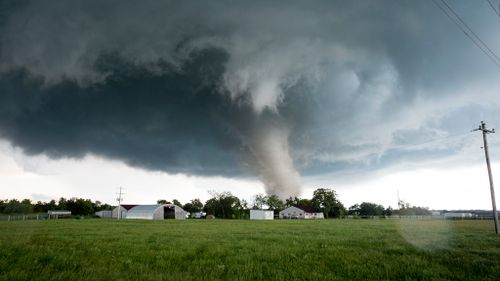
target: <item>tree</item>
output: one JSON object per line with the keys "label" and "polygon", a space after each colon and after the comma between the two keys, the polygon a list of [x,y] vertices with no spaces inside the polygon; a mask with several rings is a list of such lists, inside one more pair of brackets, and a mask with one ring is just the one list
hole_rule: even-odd
{"label": "tree", "polygon": [[421,216],[430,215],[431,213],[427,207],[422,207],[412,206],[408,203],[401,200],[398,202],[399,208],[399,210],[394,210],[393,213],[398,215],[411,216]]}
{"label": "tree", "polygon": [[356,204],[354,205],[350,207],[349,207],[348,211],[348,215],[355,216],[359,216],[360,214],[360,205],[358,204]]}
{"label": "tree", "polygon": [[242,199],[240,201],[241,208],[244,210],[247,210],[248,209],[248,205],[249,205],[247,201],[248,200]]}
{"label": "tree", "polygon": [[241,218],[243,214],[243,209],[240,202],[239,198],[233,195],[229,192],[219,192],[211,191],[212,198],[206,201],[205,205],[203,209],[206,212],[215,216],[219,218]]}
{"label": "tree", "polygon": [[325,218],[332,217],[336,218],[345,214],[345,208],[341,202],[337,200],[337,195],[335,191],[331,189],[319,188],[313,192],[313,197],[311,201],[312,206],[320,209],[324,214]]}
{"label": "tree", "polygon": [[46,210],[46,203],[45,203],[41,201],[37,201],[37,203],[33,206],[33,210],[36,214],[37,213],[47,212],[49,210]]}
{"label": "tree", "polygon": [[257,194],[254,196],[253,203],[253,209],[263,209],[266,204],[268,197],[263,194]]}
{"label": "tree", "polygon": [[46,208],[45,212],[47,212],[49,210],[55,210],[57,206],[57,202],[53,199],[44,205],[47,206],[44,208]]}
{"label": "tree", "polygon": [[61,197],[58,202],[57,207],[58,210],[67,210],[67,200],[63,197]]}
{"label": "tree", "polygon": [[11,200],[5,202],[4,205],[4,213],[9,214],[28,214],[33,212],[33,206],[31,205],[31,201],[27,199],[23,200],[20,203],[19,201],[15,199],[11,199]]}
{"label": "tree", "polygon": [[359,215],[363,217],[378,216],[382,216],[384,212],[384,207],[380,205],[373,203],[368,202],[364,202],[360,204]]}
{"label": "tree", "polygon": [[182,203],[180,203],[177,199],[173,199],[173,204],[177,206],[182,207],[183,206]]}
{"label": "tree", "polygon": [[184,205],[183,208],[186,211],[192,213],[199,212],[203,210],[203,203],[197,198],[198,199],[194,199]]}
{"label": "tree", "polygon": [[267,198],[266,205],[272,210],[276,210],[280,211],[280,210],[284,209],[284,202],[276,195],[271,195]]}
{"label": "tree", "polygon": [[384,209],[383,205],[379,205],[374,203],[367,202],[363,202],[360,204],[356,204],[350,207],[348,213],[349,215],[365,217],[380,216],[387,215],[388,213],[392,214],[392,209],[388,208],[389,209]]}
{"label": "tree", "polygon": [[89,199],[76,198],[72,198],[66,201],[66,206],[67,210],[71,211],[72,215],[92,215],[94,212],[93,204],[91,200]]}
{"label": "tree", "polygon": [[157,204],[170,204],[172,203],[164,199],[159,199],[158,201],[157,199]]}
{"label": "tree", "polygon": [[285,200],[285,206],[288,207],[295,205],[299,205],[300,199],[297,197],[290,197]]}

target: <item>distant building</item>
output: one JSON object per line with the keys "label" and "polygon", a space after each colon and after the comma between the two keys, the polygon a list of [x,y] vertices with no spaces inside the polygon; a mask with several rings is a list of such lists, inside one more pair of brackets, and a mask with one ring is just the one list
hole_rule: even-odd
{"label": "distant building", "polygon": [[121,205],[119,206],[114,208],[112,212],[112,218],[118,218],[119,215],[119,218],[126,218],[127,212],[132,208],[139,205]]}
{"label": "distant building", "polygon": [[63,217],[67,217],[71,216],[71,211],[63,210],[49,210],[48,213],[48,219],[57,219]]}
{"label": "distant building", "polygon": [[273,220],[274,218],[274,211],[272,210],[250,210],[250,220]]}
{"label": "distant building", "polygon": [[201,219],[206,217],[207,213],[206,215],[206,212],[194,212],[191,214],[191,218],[197,219]]}
{"label": "distant building", "polygon": [[101,210],[103,211],[99,211],[95,213],[95,217],[96,216],[100,218],[112,218],[113,212],[112,210]]}
{"label": "distant building", "polygon": [[126,219],[141,219],[152,220],[175,219],[185,219],[188,213],[180,207],[172,204],[157,204],[155,205],[138,205],[134,207],[129,209],[126,214]]}
{"label": "distant building", "polygon": [[279,218],[282,219],[324,219],[324,216],[322,211],[316,208],[309,206],[299,205],[295,205],[287,208],[279,212]]}
{"label": "distant building", "polygon": [[436,219],[442,219],[443,217],[443,216],[440,211],[431,211],[431,218]]}
{"label": "distant building", "polygon": [[475,217],[472,213],[468,212],[447,212],[449,213],[445,213],[444,216],[445,219],[471,219]]}

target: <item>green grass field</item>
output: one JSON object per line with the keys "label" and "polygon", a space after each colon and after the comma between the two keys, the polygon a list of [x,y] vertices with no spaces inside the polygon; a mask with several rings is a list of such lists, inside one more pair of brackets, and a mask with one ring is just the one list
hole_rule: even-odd
{"label": "green grass field", "polygon": [[142,221],[92,220],[68,220],[0,222],[0,280],[243,280],[500,280],[500,236],[495,236],[492,221],[394,220],[390,220],[254,221],[232,220]]}

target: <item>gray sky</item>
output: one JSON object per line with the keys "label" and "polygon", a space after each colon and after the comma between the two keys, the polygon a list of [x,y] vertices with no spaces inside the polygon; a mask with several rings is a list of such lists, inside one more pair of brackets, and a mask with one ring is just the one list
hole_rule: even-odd
{"label": "gray sky", "polygon": [[[500,68],[475,46],[433,2],[429,1],[289,1],[219,1],[201,2],[153,1],[143,5],[132,1],[2,1],[0,28],[0,172],[1,198],[30,197],[34,199],[80,196],[111,202],[118,185],[129,188],[129,201],[154,201],[160,198],[188,200],[196,197],[207,198],[207,189],[228,190],[244,198],[261,191],[287,197],[293,195],[309,196],[316,187],[333,187],[347,205],[367,200],[395,207],[397,190],[407,202],[438,208],[490,208],[479,133],[469,133],[483,119],[491,127],[498,127]],[[485,1],[446,1],[495,54],[500,54],[500,19]],[[490,137],[492,158],[500,158],[499,142],[494,134]],[[450,192],[458,195],[447,199]]]}

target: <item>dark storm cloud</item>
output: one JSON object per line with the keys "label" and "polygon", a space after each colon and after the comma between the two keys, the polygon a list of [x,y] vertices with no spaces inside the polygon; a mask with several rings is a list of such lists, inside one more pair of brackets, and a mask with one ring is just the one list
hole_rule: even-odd
{"label": "dark storm cloud", "polygon": [[[250,172],[257,174],[266,185],[268,192],[285,196],[298,193],[301,181],[296,168],[309,174],[350,168],[359,164],[390,165],[404,159],[423,159],[434,156],[439,157],[459,151],[463,143],[451,149],[414,148],[415,141],[423,142],[467,129],[479,120],[461,120],[467,124],[450,126],[458,116],[485,108],[485,103],[479,103],[477,108],[470,107],[472,88],[482,85],[477,95],[497,108],[500,100],[494,94],[498,71],[443,15],[431,1],[317,1],[312,4],[308,1],[219,1],[201,2],[153,1],[145,4],[129,1],[26,1],[15,4],[1,4],[6,17],[0,22],[0,135],[31,154],[44,153],[53,157],[80,157],[90,152],[121,160],[132,165],[171,172],[213,175],[238,175]],[[489,9],[459,0],[452,5],[494,47],[500,46],[500,40],[487,35],[496,30],[495,19],[484,15]]]}
{"label": "dark storm cloud", "polygon": [[96,62],[96,68],[109,74],[103,83],[81,87],[75,81],[64,80],[55,85],[44,87],[43,80],[31,77],[25,69],[3,74],[0,83],[0,130],[3,137],[24,148],[25,152],[32,154],[44,153],[54,157],[81,157],[90,152],[123,160],[131,165],[174,172],[190,172],[200,174],[234,174],[241,171],[236,166],[239,142],[230,124],[225,121],[235,114],[230,100],[217,92],[216,84],[224,70],[223,64],[228,56],[222,51],[213,49],[194,54],[190,62],[185,64],[180,72],[172,72],[169,65],[159,62],[157,66],[165,73],[158,75],[140,66],[134,65],[118,55],[110,54],[101,56]]}

